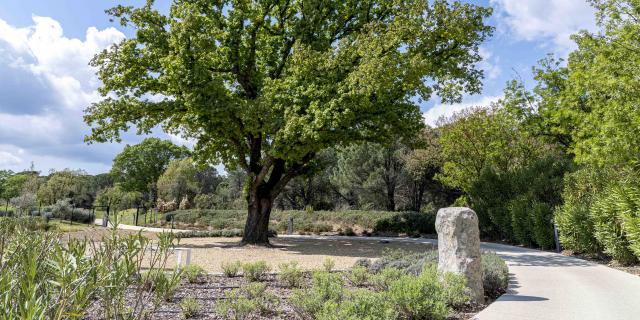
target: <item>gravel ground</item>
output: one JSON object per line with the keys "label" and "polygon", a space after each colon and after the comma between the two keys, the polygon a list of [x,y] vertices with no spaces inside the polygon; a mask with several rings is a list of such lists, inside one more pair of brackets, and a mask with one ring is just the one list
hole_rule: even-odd
{"label": "gravel ground", "polygon": [[[192,249],[192,258],[191,263],[199,265],[209,272],[222,272],[220,263],[239,260],[245,262],[252,262],[262,260],[266,261],[275,269],[281,263],[296,261],[302,269],[308,270],[320,267],[327,257],[335,261],[335,268],[339,270],[350,269],[358,258],[379,258],[385,249],[400,249],[417,252],[431,250],[435,248],[429,244],[406,243],[396,242],[384,243],[377,240],[342,240],[330,241],[309,239],[277,238],[271,239],[272,249],[258,246],[239,246],[240,238],[187,238],[180,241],[178,247]],[[171,259],[171,264],[176,263]]]}

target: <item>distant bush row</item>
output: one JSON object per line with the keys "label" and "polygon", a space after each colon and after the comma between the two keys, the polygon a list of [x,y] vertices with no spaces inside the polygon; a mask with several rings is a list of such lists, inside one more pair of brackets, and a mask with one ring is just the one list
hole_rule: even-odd
{"label": "distant bush row", "polygon": [[[348,235],[352,234],[354,229],[369,233],[386,234],[403,234],[408,235],[435,234],[435,213],[374,211],[355,210],[337,211],[292,211],[274,211],[271,215],[271,224],[277,232],[284,233],[288,230],[289,218],[293,218],[293,229],[295,233],[310,233],[319,234],[325,232],[341,232]],[[165,220],[200,227],[209,227],[215,230],[240,230],[244,227],[247,211],[243,210],[205,210],[193,209],[191,210],[181,210],[170,212],[165,215]]]}

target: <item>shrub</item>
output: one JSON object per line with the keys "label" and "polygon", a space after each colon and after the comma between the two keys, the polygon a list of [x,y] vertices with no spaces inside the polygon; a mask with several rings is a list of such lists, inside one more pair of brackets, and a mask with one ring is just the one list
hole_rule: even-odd
{"label": "shrub", "polygon": [[531,215],[529,209],[531,206],[530,198],[529,200],[525,195],[513,200],[509,203],[509,210],[511,213],[511,225],[513,232],[512,231],[513,236],[518,243],[528,246],[532,246],[533,242],[532,238],[533,224]]}
{"label": "shrub", "polygon": [[455,273],[446,273],[442,276],[441,276],[443,288],[444,298],[448,306],[452,307],[457,308],[461,306],[470,301],[470,296],[467,294],[466,279],[463,275]]}
{"label": "shrub", "polygon": [[369,269],[372,273],[377,273],[386,268],[396,268],[410,274],[416,275],[420,274],[427,265],[437,264],[438,254],[435,250],[417,253],[414,253],[401,250],[385,250],[381,258],[372,263]]}
{"label": "shrub", "polygon": [[243,274],[245,278],[249,281],[262,281],[271,269],[268,264],[264,261],[259,261],[252,263],[246,263],[242,265]]}
{"label": "shrub", "polygon": [[356,233],[354,231],[352,227],[346,227],[342,233],[345,236],[356,236]]}
{"label": "shrub", "polygon": [[191,318],[197,314],[200,310],[200,305],[197,300],[191,297],[187,297],[187,298],[182,299],[180,303],[180,308],[185,318]]}
{"label": "shrub", "polygon": [[397,280],[407,273],[399,269],[391,267],[382,269],[378,274],[370,275],[370,283],[376,290],[381,291],[385,291],[389,289],[390,284]]}
{"label": "shrub", "polygon": [[344,293],[344,283],[341,276],[339,274],[322,271],[315,271],[312,276],[312,285],[307,289],[294,291],[290,299],[291,304],[295,307],[298,312],[303,314],[312,316],[318,313],[323,307],[326,302],[333,302],[337,303],[341,301]]}
{"label": "shrub", "polygon": [[173,272],[169,274],[159,270],[147,272],[145,281],[145,285],[153,292],[155,297],[161,301],[171,301],[173,297],[179,286],[181,277],[181,272]]}
{"label": "shrub", "polygon": [[[15,219],[2,219],[0,226],[0,243],[4,244],[2,267],[0,274],[0,310],[11,318],[20,319],[28,319],[87,318],[87,312],[94,304],[101,316],[106,319],[124,318],[129,319],[139,319],[156,309],[162,301],[155,294],[151,295],[143,289],[144,282],[138,280],[143,262],[150,266],[165,266],[173,247],[173,234],[159,235],[158,241],[153,244],[156,249],[153,255],[144,254],[151,245],[150,241],[139,233],[124,235],[113,229],[98,241],[94,242],[83,239],[62,239],[55,234],[34,229],[34,223],[41,225],[44,220],[40,218],[17,218]],[[163,273],[156,267],[151,267],[148,274]],[[128,301],[144,301],[133,306]],[[28,297],[30,303],[26,304],[23,297]],[[157,285],[153,282],[154,290]]]}
{"label": "shrub", "polygon": [[367,268],[362,266],[356,266],[352,268],[352,269],[347,275],[347,277],[351,283],[355,286],[359,287],[364,286],[367,282],[369,278],[369,273]]}
{"label": "shrub", "polygon": [[223,270],[224,275],[228,277],[236,277],[238,274],[243,264],[239,261],[230,262],[226,262],[226,261],[221,263],[221,266]]}
{"label": "shrub", "polygon": [[183,268],[182,273],[189,283],[194,283],[198,282],[198,279],[205,274],[205,272],[202,267],[199,266],[194,264],[191,264]]}
{"label": "shrub", "polygon": [[559,232],[560,241],[563,247],[578,253],[598,253],[602,251],[602,247],[595,236],[595,229],[594,222],[591,217],[590,211],[595,195],[603,192],[606,183],[611,180],[608,172],[586,167],[565,176],[564,189],[562,196],[564,202],[555,213],[555,219]]}
{"label": "shrub", "polygon": [[354,263],[353,267],[360,266],[368,268],[371,266],[371,260],[366,258],[360,258]]}
{"label": "shrub", "polygon": [[[401,318],[406,319],[424,319],[445,320],[451,310],[447,303],[447,296],[442,284],[439,281],[439,276],[435,267],[428,267],[423,270],[420,276],[405,275],[391,284],[388,293],[388,298],[394,305]],[[449,295],[454,295],[452,291]]]}
{"label": "shrub", "polygon": [[322,267],[324,271],[329,272],[331,272],[335,266],[335,261],[330,258],[327,257],[323,262],[323,263]]}
{"label": "shrub", "polygon": [[394,233],[417,234],[435,234],[435,215],[432,213],[410,212],[400,212],[388,217],[377,221],[374,228],[374,232],[381,233],[385,233],[389,232]]}
{"label": "shrub", "polygon": [[278,280],[283,284],[288,287],[298,287],[301,285],[303,278],[303,272],[298,266],[297,262],[286,263],[280,264],[279,268],[280,272],[278,275]]}
{"label": "shrub", "polygon": [[483,286],[485,295],[494,299],[506,292],[508,285],[508,268],[504,260],[500,258],[497,254],[490,252],[482,253],[483,282]]}
{"label": "shrub", "polygon": [[306,224],[302,227],[301,231],[306,232],[308,232],[316,234],[320,234],[324,232],[329,232],[333,230],[332,226],[326,223],[322,222],[311,222]]}
{"label": "shrub", "polygon": [[388,300],[384,294],[380,293],[374,293],[365,289],[359,289],[347,293],[345,299],[339,304],[331,301],[324,304],[322,308],[316,316],[316,319],[323,320],[340,320],[344,319],[373,320],[386,320],[397,319],[397,314],[393,306]]}
{"label": "shrub", "polygon": [[626,200],[621,198],[623,191],[618,187],[614,187],[607,190],[604,195],[599,196],[595,201],[591,210],[591,217],[594,222],[595,232],[595,237],[604,246],[604,252],[622,264],[630,264],[638,260],[630,249],[630,243],[625,234],[622,224],[622,220],[619,214],[616,204]]}
{"label": "shrub", "polygon": [[199,194],[195,196],[194,201],[195,207],[198,209],[212,209],[214,208],[216,204],[216,200],[215,195],[211,194]]}
{"label": "shrub", "polygon": [[549,249],[555,246],[554,234],[552,221],[553,217],[553,210],[547,203],[535,202],[532,206],[533,238],[534,242],[542,249]]}
{"label": "shrub", "polygon": [[256,303],[255,305],[256,309],[260,315],[265,315],[271,313],[275,310],[279,303],[279,301],[277,297],[267,291],[267,285],[264,283],[252,282],[242,286],[241,289],[247,297],[247,298]]}
{"label": "shrub", "polygon": [[226,300],[218,302],[217,311],[226,319],[245,319],[252,313],[256,312],[262,315],[272,312],[280,302],[273,294],[266,292],[266,284],[260,283],[250,283],[243,286],[239,289],[230,290],[225,294]]}
{"label": "shrub", "polygon": [[247,316],[258,309],[257,302],[247,298],[238,288],[225,292],[225,299],[221,300],[218,300],[216,307],[216,311],[225,319],[241,320],[247,318]]}
{"label": "shrub", "polygon": [[240,237],[243,235],[243,231],[239,229],[228,229],[224,230],[200,231],[189,231],[177,232],[176,235],[179,238],[192,238],[215,237]]}
{"label": "shrub", "polygon": [[93,224],[95,218],[91,210],[86,209],[82,208],[73,208],[70,202],[70,199],[65,199],[63,200],[58,200],[55,204],[51,206],[51,210],[53,217],[58,219],[65,220],[69,220],[81,223],[89,224]]}
{"label": "shrub", "polygon": [[10,217],[14,216],[14,212],[12,210],[4,211],[0,210],[0,217]]}
{"label": "shrub", "polygon": [[262,297],[266,290],[267,286],[265,283],[254,282],[250,283],[249,283],[242,286],[242,291],[245,292],[248,298],[253,300]]}

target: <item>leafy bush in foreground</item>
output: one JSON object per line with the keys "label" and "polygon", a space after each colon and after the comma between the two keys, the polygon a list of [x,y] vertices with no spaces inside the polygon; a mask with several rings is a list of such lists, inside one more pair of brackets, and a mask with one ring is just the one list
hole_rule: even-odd
{"label": "leafy bush in foreground", "polygon": [[485,295],[491,298],[496,298],[505,293],[508,286],[508,268],[505,262],[497,254],[489,252],[489,253],[482,253],[483,281],[483,286]]}
{"label": "leafy bush in foreground", "polygon": [[191,318],[197,314],[200,310],[200,305],[197,301],[197,300],[191,297],[188,297],[183,299],[180,303],[180,308],[185,318]]}
{"label": "leafy bush in foreground", "polygon": [[[398,279],[403,275],[419,275],[427,268],[437,266],[438,260],[438,254],[437,250],[417,253],[408,252],[403,250],[390,250],[384,252],[382,258],[372,261],[365,259],[357,260],[354,268],[368,267],[368,270],[373,274],[368,277],[374,288],[381,291],[387,290],[392,282]],[[506,292],[508,284],[508,268],[504,260],[494,253],[490,252],[482,252],[483,279],[483,284],[485,296],[492,298],[496,298]]]}
{"label": "leafy bush in foreground", "polygon": [[[41,218],[17,218],[3,220],[0,224],[0,243],[4,244],[0,254],[0,309],[7,318],[28,319],[83,319],[90,305],[95,303],[101,315],[108,319],[120,318],[141,319],[158,307],[162,300],[172,296],[172,289],[179,278],[179,272],[165,274],[168,256],[173,246],[173,237],[171,233],[160,234],[154,251],[146,251],[152,243],[140,233],[120,235],[115,228],[97,244],[85,240],[73,239],[63,242],[57,234],[33,229]],[[147,274],[155,275],[150,282],[140,280],[142,265],[149,270]],[[153,292],[144,289],[147,283]],[[125,295],[128,289],[133,295]],[[168,281],[155,281],[160,278]]]}
{"label": "leafy bush in foreground", "polygon": [[[604,246],[604,252],[611,256],[615,260],[623,264],[630,264],[636,262],[640,253],[640,249],[637,257],[632,250],[632,243],[629,237],[631,234],[624,229],[627,222],[632,222],[636,219],[630,219],[626,222],[623,216],[625,211],[628,213],[627,217],[637,215],[639,211],[635,201],[640,202],[637,191],[632,188],[624,186],[614,186],[607,189],[604,195],[598,196],[591,208],[591,219],[593,220],[596,239]],[[636,240],[640,240],[640,234],[636,234]],[[640,218],[636,218],[639,222]]]}
{"label": "leafy bush in foreground", "polygon": [[397,319],[398,315],[392,304],[387,298],[385,294],[372,292],[366,289],[357,289],[346,293],[344,298],[339,304],[333,301],[324,304],[316,316],[317,320],[341,320],[345,319],[372,320],[390,320]]}
{"label": "leafy bush in foreground", "polygon": [[419,276],[405,275],[390,285],[387,298],[391,300],[402,319],[445,319],[451,311],[451,305],[458,305],[467,299],[464,292],[464,279],[462,275],[447,274],[445,278],[447,282],[456,282],[456,285],[449,286],[441,281],[435,266],[427,266]]}
{"label": "leafy bush in foreground", "polygon": [[303,272],[298,266],[297,262],[286,263],[280,264],[279,269],[280,273],[278,275],[278,280],[286,286],[289,287],[298,287],[301,285],[303,278]]}
{"label": "leafy bush in foreground", "polygon": [[192,264],[185,266],[182,271],[183,276],[186,278],[189,283],[197,283],[199,278],[205,274],[205,272],[203,268],[195,264]]}
{"label": "leafy bush in foreground", "polygon": [[228,277],[236,277],[238,274],[243,264],[239,261],[230,262],[226,261],[221,263],[221,267],[223,270],[223,274]]}
{"label": "leafy bush in foreground", "polygon": [[257,281],[262,281],[271,269],[271,267],[264,261],[258,261],[253,263],[245,263],[242,265],[243,275],[246,279],[252,282]]}

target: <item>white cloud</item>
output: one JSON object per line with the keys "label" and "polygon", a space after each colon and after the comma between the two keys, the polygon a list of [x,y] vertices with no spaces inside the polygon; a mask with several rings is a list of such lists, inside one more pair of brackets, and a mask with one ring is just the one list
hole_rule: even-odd
{"label": "white cloud", "polygon": [[170,141],[177,145],[181,145],[189,148],[193,148],[197,142],[195,139],[181,137],[183,136],[176,134],[167,133],[167,135]]}
{"label": "white cloud", "polygon": [[502,71],[499,62],[499,58],[493,55],[493,53],[486,48],[481,46],[479,49],[479,53],[483,60],[478,63],[478,67],[483,70],[485,75],[488,80],[493,80],[499,77]]}
{"label": "white cloud", "polygon": [[449,104],[437,104],[423,113],[423,117],[426,124],[434,128],[441,117],[449,117],[455,113],[471,107],[488,107],[492,103],[497,101],[502,96],[483,96],[478,99],[469,101],[465,101],[461,103]]}
{"label": "white cloud", "polygon": [[3,74],[0,78],[0,140],[4,144],[0,152],[0,166],[18,168],[24,165],[24,160],[40,162],[43,170],[53,167],[62,168],[81,164],[89,167],[102,168],[112,160],[109,156],[105,157],[105,152],[110,155],[114,152],[113,146],[87,147],[82,141],[88,129],[82,118],[84,109],[94,102],[100,99],[97,89],[100,84],[94,69],[87,64],[94,55],[112,44],[125,38],[123,33],[114,28],[99,30],[94,27],[87,28],[84,39],[65,37],[62,27],[58,21],[48,17],[32,16],[33,25],[25,27],[15,27],[0,19],[0,70]]}
{"label": "white cloud", "polygon": [[0,151],[0,168],[5,167],[15,166],[20,164],[24,161],[18,156],[12,153],[5,151]]}
{"label": "white cloud", "polygon": [[499,23],[504,23],[511,34],[522,40],[531,41],[543,41],[546,45],[550,45],[561,54],[566,54],[576,46],[569,36],[583,29],[594,30],[595,26],[594,9],[584,0],[490,0],[491,4],[496,7]]}

